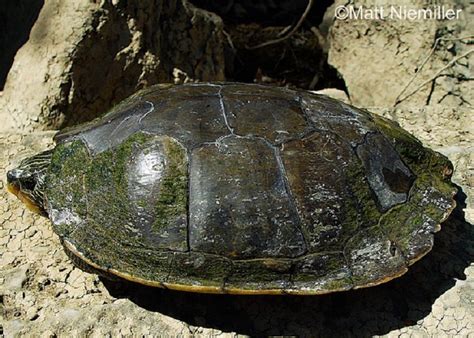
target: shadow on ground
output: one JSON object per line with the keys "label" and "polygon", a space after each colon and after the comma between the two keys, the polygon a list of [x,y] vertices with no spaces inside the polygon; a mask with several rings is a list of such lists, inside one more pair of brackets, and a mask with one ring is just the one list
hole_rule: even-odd
{"label": "shadow on ground", "polygon": [[322,296],[252,296],[214,295],[185,293],[142,286],[131,282],[103,281],[112,296],[119,298],[127,298],[138,305],[150,311],[155,311],[183,321],[193,326],[198,326],[256,336],[282,334],[323,336],[334,335],[338,336],[349,335],[368,336],[385,334],[393,330],[412,325],[429,314],[435,300],[455,285],[456,279],[465,279],[464,270],[473,260],[473,232],[472,225],[466,222],[462,210],[465,206],[466,196],[459,187],[459,192],[456,196],[457,206],[447,221],[444,222],[442,231],[436,234],[434,248],[429,254],[411,268],[408,273],[398,279],[383,285],[366,289]]}

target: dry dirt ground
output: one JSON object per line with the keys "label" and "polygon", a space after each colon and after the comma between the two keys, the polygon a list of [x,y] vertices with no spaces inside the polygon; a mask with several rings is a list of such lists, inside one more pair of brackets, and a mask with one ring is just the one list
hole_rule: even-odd
{"label": "dry dirt ground", "polygon": [[465,109],[445,109],[441,112],[426,108],[422,110],[385,109],[379,112],[395,119],[430,146],[446,154],[455,165],[454,181],[461,187],[457,197],[458,207],[453,214],[443,225],[443,230],[437,234],[433,251],[416,265],[403,277],[384,285],[354,292],[316,297],[258,297],[190,294],[149,288],[126,283],[109,282],[75,268],[65,254],[48,221],[29,212],[5,190],[5,172],[17,159],[50,146],[53,132],[39,132],[31,134],[0,134],[0,174],[2,178],[0,206],[2,217],[0,221],[0,287],[3,333],[8,337],[18,335],[40,335],[45,337],[67,335],[88,335],[92,337],[167,333],[187,335],[197,334],[219,336],[274,334],[291,334],[316,336],[345,335],[371,336],[376,335],[401,336],[474,336],[474,281],[473,248],[474,194],[473,141],[469,123],[473,111]]}

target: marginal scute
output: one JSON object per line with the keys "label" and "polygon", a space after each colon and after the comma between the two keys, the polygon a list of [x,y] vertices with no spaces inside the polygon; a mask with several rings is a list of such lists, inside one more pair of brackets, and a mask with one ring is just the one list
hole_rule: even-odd
{"label": "marginal scute", "polygon": [[162,283],[166,281],[172,268],[169,251],[156,250],[148,248],[124,245],[123,247],[118,247],[116,242],[107,240],[107,238],[101,238],[96,240],[97,247],[88,247],[82,244],[89,241],[85,238],[79,240],[74,242],[81,245],[80,249],[83,254],[91,260],[95,262],[106,270],[111,269],[127,274],[130,280],[140,279],[149,281],[153,281],[157,284]]}
{"label": "marginal scute", "polygon": [[232,263],[230,259],[221,256],[208,254],[200,252],[190,252],[186,253],[172,253],[172,263],[169,275],[166,281],[172,283],[176,283],[188,285],[202,285],[222,288],[225,282],[225,278],[231,273]]}
{"label": "marginal scute", "polygon": [[355,288],[360,287],[379,284],[402,274],[407,270],[405,259],[400,252],[383,232],[379,226],[375,226],[369,228],[363,229],[350,239],[346,246],[344,253],[347,258],[352,274],[352,278]]}
{"label": "marginal scute", "polygon": [[[282,290],[289,289],[291,284],[291,271],[292,261],[284,260],[273,261],[269,259],[252,259],[254,260],[240,261],[233,262],[231,272],[226,278],[224,289],[261,290],[269,289],[278,290]],[[248,276],[252,276],[251,280],[249,280]]]}
{"label": "marginal scute", "polygon": [[303,236],[298,227],[299,223],[297,212],[292,206],[291,198],[286,190],[284,179],[274,149],[262,139],[228,136],[217,143],[204,146],[192,152],[190,172],[190,249],[236,258],[277,257],[293,257],[303,254],[306,250]]}
{"label": "marginal scute", "polygon": [[339,290],[337,291],[347,290],[353,287],[351,272],[342,252],[331,252],[325,253],[311,254],[301,258],[296,261],[294,271],[298,271],[292,277],[292,289],[304,292],[306,290],[320,291],[331,290]]}

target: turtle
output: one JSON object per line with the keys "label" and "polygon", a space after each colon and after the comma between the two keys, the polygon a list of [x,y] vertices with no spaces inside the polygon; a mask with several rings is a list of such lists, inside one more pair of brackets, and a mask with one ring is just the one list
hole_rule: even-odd
{"label": "turtle", "polygon": [[401,276],[433,247],[434,236],[455,206],[456,187],[451,181],[453,166],[445,156],[428,148],[393,121],[326,96],[303,90],[242,83],[193,83],[181,85],[160,84],[139,91],[117,105],[104,115],[90,122],[62,130],[54,136],[55,147],[23,160],[7,173],[8,189],[34,211],[48,217],[66,252],[79,268],[105,276],[162,288],[203,293],[316,295],[374,286]]}

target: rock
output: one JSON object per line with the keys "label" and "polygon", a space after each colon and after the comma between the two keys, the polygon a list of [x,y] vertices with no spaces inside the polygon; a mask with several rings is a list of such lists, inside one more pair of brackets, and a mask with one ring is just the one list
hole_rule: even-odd
{"label": "rock", "polygon": [[[447,2],[444,7],[461,9],[460,20],[401,20],[389,19],[381,20],[345,19],[334,19],[329,35],[330,46],[328,57],[328,63],[337,69],[344,79],[351,99],[356,106],[375,107],[394,106],[398,100],[409,94],[425,81],[427,81],[452,60],[466,52],[470,48],[467,42],[474,27],[472,20],[468,20],[468,1],[460,1],[456,7],[452,2]],[[443,72],[449,76],[439,76],[434,84],[428,84],[402,102],[406,106],[433,104],[442,104],[446,106],[472,105],[474,92],[469,84],[469,76],[464,75],[469,71],[469,59],[465,58]],[[356,10],[362,6],[366,9],[384,8],[386,12],[390,11],[391,3],[386,1],[366,0],[347,5],[347,1],[338,0],[334,7],[343,6]],[[415,11],[425,8],[434,8],[421,0],[415,0],[403,5],[407,8]],[[442,37],[452,41],[441,41],[435,53],[429,54],[437,37]],[[417,75],[415,80],[403,91],[405,87],[412,79],[416,72],[428,55],[429,59]],[[456,39],[463,36],[468,36],[462,41]]]}
{"label": "rock", "polygon": [[347,94],[343,91],[339,89],[333,88],[326,88],[321,90],[315,91],[311,91],[317,94],[327,95],[328,96],[335,99],[340,100],[346,103],[350,104],[351,102]]}
{"label": "rock", "polygon": [[[57,0],[46,0],[27,42],[18,52],[6,82],[0,101],[0,118],[3,122],[0,127],[0,131],[7,131],[13,128],[26,131],[58,127],[91,119],[104,112],[114,104],[141,88],[160,82],[173,82],[175,69],[179,69],[186,81],[205,80],[224,80],[224,65],[222,25],[221,19],[213,14],[196,8],[185,0],[148,0],[137,2],[118,1],[114,2],[81,0],[72,2]],[[175,80],[180,82],[181,77]]]}
{"label": "rock", "polygon": [[4,280],[2,287],[3,290],[14,291],[18,291],[22,289],[27,279],[28,264],[27,266],[26,264],[21,266],[4,271],[0,272]]}
{"label": "rock", "polygon": [[39,311],[38,307],[34,306],[31,306],[26,312],[26,319],[31,320],[29,321],[33,321],[35,320],[39,317],[38,312]]}

